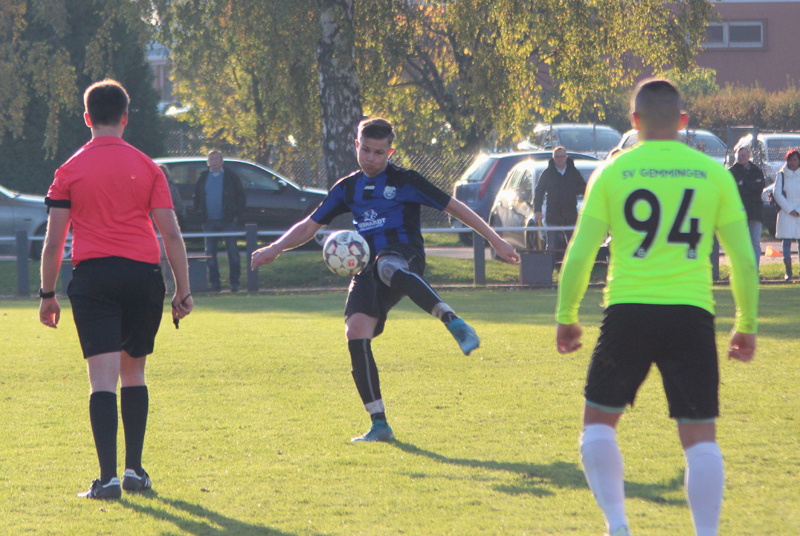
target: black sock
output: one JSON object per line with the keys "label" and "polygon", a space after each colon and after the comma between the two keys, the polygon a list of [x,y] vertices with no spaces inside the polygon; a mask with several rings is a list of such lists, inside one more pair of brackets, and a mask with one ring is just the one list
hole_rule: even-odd
{"label": "black sock", "polygon": [[446,325],[450,323],[452,321],[458,318],[453,311],[448,311],[443,314],[441,318],[442,322]]}
{"label": "black sock", "polygon": [[357,389],[362,400],[365,405],[381,399],[379,377],[377,367],[372,354],[370,339],[357,339],[348,341],[348,346],[351,357],[352,370],[351,372],[356,384]]}
{"label": "black sock", "polygon": [[443,301],[436,293],[421,277],[404,270],[397,270],[392,277],[390,283],[391,288],[399,290],[408,297],[419,307],[431,315],[435,307]]}
{"label": "black sock", "polygon": [[373,422],[377,420],[380,420],[387,421],[385,412],[378,412],[380,413],[375,413],[370,415],[370,417]]}
{"label": "black sock", "polygon": [[91,394],[89,411],[92,430],[101,471],[100,482],[106,484],[112,478],[117,476],[116,468],[118,420],[117,411],[117,400],[115,392],[98,391]]}
{"label": "black sock", "polygon": [[120,389],[120,411],[124,428],[126,453],[125,458],[125,468],[133,469],[141,476],[142,470],[141,461],[149,407],[149,396],[147,386],[138,386],[124,387]]}

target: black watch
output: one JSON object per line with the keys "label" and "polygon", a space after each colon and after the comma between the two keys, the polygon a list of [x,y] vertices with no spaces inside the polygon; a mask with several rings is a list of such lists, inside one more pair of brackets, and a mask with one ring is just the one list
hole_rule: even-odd
{"label": "black watch", "polygon": [[47,292],[43,292],[43,288],[39,288],[39,297],[42,299],[52,298],[55,297],[56,293],[55,291]]}

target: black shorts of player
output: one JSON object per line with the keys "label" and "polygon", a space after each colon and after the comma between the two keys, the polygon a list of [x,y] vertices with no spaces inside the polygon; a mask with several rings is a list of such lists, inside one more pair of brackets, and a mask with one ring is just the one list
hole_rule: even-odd
{"label": "black shorts of player", "polygon": [[689,421],[711,420],[718,416],[718,394],[719,374],[713,315],[702,308],[684,305],[616,304],[607,308],[589,368],[585,391],[586,402],[590,405],[622,410],[627,404],[633,404],[637,391],[649,372],[652,363],[656,364],[661,374],[671,418]]}
{"label": "black shorts of player", "polygon": [[132,357],[142,357],[153,353],[154,341],[162,319],[165,288],[161,270],[158,264],[150,264],[119,257],[106,257],[82,261],[74,269],[68,292],[75,322],[84,357],[88,357],[123,350]]}
{"label": "black shorts of player", "polygon": [[379,320],[373,335],[375,338],[383,332],[388,313],[405,295],[396,289],[392,289],[381,281],[377,271],[377,260],[385,256],[391,255],[403,258],[408,264],[410,271],[422,277],[425,269],[425,255],[416,248],[404,243],[389,245],[380,250],[373,260],[365,269],[351,280],[345,310],[345,319],[356,313],[362,313]]}

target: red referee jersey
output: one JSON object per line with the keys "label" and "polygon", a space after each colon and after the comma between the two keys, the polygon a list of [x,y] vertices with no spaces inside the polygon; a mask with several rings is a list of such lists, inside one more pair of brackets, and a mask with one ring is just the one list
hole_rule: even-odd
{"label": "red referee jersey", "polygon": [[80,149],[56,171],[54,181],[47,194],[51,201],[68,201],[73,229],[73,265],[92,258],[116,256],[149,263],[159,263],[160,249],[150,215],[152,208],[173,208],[167,180],[159,168],[151,159],[119,137],[104,136],[94,138]]}

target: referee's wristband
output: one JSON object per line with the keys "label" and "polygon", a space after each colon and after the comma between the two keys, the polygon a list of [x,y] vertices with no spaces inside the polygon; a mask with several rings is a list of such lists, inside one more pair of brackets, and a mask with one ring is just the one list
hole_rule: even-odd
{"label": "referee's wristband", "polygon": [[39,291],[39,295],[40,299],[47,299],[55,297],[56,293],[55,291],[48,292],[44,292],[42,288],[40,288]]}

